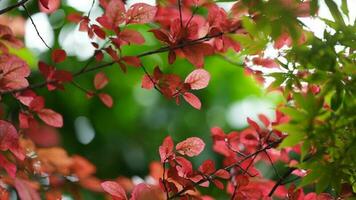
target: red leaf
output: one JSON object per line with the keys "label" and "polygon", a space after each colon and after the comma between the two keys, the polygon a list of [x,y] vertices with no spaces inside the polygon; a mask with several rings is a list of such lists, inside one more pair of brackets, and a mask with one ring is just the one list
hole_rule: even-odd
{"label": "red leaf", "polygon": [[199,110],[201,109],[201,103],[198,97],[197,98],[194,94],[187,92],[183,94],[183,99],[184,97],[185,101],[189,103],[190,105]]}
{"label": "red leaf", "polygon": [[127,200],[127,197],[125,191],[117,182],[111,181],[106,181],[101,183],[101,186],[104,190],[106,192],[112,196],[114,200]]}
{"label": "red leaf", "polygon": [[136,67],[140,67],[141,66],[141,62],[139,58],[135,56],[126,56],[122,57],[122,60],[128,64]]}
{"label": "red leaf", "polygon": [[164,140],[162,144],[159,148],[159,152],[162,164],[164,162],[166,162],[166,159],[172,155],[173,155],[173,152],[174,144],[172,139],[171,136],[167,136]]}
{"label": "red leaf", "polygon": [[21,147],[19,145],[19,136],[16,129],[11,123],[1,120],[0,121],[0,150],[3,151],[10,150],[18,159],[23,160],[24,160],[25,156],[23,151]]}
{"label": "red leaf", "polygon": [[229,179],[230,177],[230,173],[224,169],[220,169],[214,174],[218,177],[224,179]]}
{"label": "red leaf", "polygon": [[44,98],[40,96],[36,96],[31,102],[29,106],[29,109],[36,112],[39,111],[44,108],[45,104],[45,100]]}
{"label": "red leaf", "polygon": [[224,188],[224,186],[222,182],[218,180],[215,179],[212,181],[217,188],[221,190],[225,189]]}
{"label": "red leaf", "polygon": [[60,6],[61,0],[40,0],[39,3],[39,8],[41,12],[48,13],[52,13],[56,11]]}
{"label": "red leaf", "polygon": [[39,0],[42,6],[48,9],[49,9],[48,3],[49,5],[49,0]]}
{"label": "red leaf", "polygon": [[16,169],[16,165],[10,162],[1,154],[0,155],[0,166],[3,167],[10,176],[10,177],[15,178],[17,167]]}
{"label": "red leaf", "polygon": [[201,43],[202,44],[198,44],[190,46],[183,47],[182,50],[184,54],[188,61],[192,63],[195,66],[200,68],[204,66],[204,57],[213,53],[213,49],[209,44]]}
{"label": "red leaf", "polygon": [[209,159],[207,160],[205,160],[199,168],[198,168],[200,172],[206,175],[209,175],[215,172],[215,165],[213,161]]}
{"label": "red leaf", "polygon": [[121,32],[120,31],[119,37],[120,39],[125,41],[130,44],[130,43],[139,44],[143,44],[145,41],[144,37],[138,31],[127,29],[126,29]]}
{"label": "red leaf", "polygon": [[152,32],[157,39],[159,40],[167,43],[170,42],[168,34],[158,29],[153,29],[149,31]]}
{"label": "red leaf", "polygon": [[142,81],[142,86],[141,84],[142,88],[144,88],[149,90],[153,88],[154,88],[154,84],[149,76],[149,74],[148,76],[147,74],[143,76]]}
{"label": "red leaf", "polygon": [[63,126],[63,120],[62,115],[50,109],[43,109],[38,112],[37,113],[39,118],[47,124],[51,126],[56,127],[58,128]]}
{"label": "red leaf", "polygon": [[7,54],[3,54],[1,55],[0,56],[0,69],[1,73],[0,80],[0,91],[12,90],[24,88],[28,86],[29,84],[26,78],[30,75],[30,69],[27,64],[22,60],[16,56]]}
{"label": "red leaf", "polygon": [[97,90],[99,90],[103,88],[108,84],[109,80],[108,77],[104,74],[106,73],[100,72],[96,74],[94,80],[94,85]]}
{"label": "red leaf", "polygon": [[186,77],[185,82],[186,83],[190,84],[191,89],[196,90],[202,89],[208,86],[210,80],[210,76],[209,72],[203,69],[197,69],[192,72]]}
{"label": "red leaf", "polygon": [[117,27],[122,23],[125,21],[125,6],[122,0],[111,0],[108,4],[105,11],[105,15],[109,24],[111,25],[111,29],[113,29]]}
{"label": "red leaf", "polygon": [[186,177],[190,176],[193,172],[193,170],[192,163],[190,161],[183,157],[179,156],[177,156],[175,160],[177,163],[176,168],[179,176],[182,177]]}
{"label": "red leaf", "polygon": [[140,24],[151,22],[154,18],[156,14],[157,10],[158,9],[154,6],[149,5],[144,3],[137,3],[133,5],[132,5],[127,12],[126,21],[127,24],[134,23],[142,23]]}
{"label": "red leaf", "polygon": [[41,199],[37,191],[33,188],[32,187],[29,182],[26,181],[18,178],[16,178],[15,181],[14,185],[16,189],[21,200],[41,200]]}
{"label": "red leaf", "polygon": [[253,59],[253,63],[256,65],[258,65],[268,68],[278,68],[279,66],[273,59],[265,58],[263,58],[257,57]]}
{"label": "red leaf", "polygon": [[98,94],[99,99],[101,100],[103,104],[109,108],[111,108],[113,105],[113,101],[112,97],[108,94],[104,93],[99,93],[101,94]]}
{"label": "red leaf", "polygon": [[260,132],[260,127],[259,126],[255,121],[248,117],[247,120],[248,124],[254,129],[258,132]]}
{"label": "red leaf", "polygon": [[65,51],[61,49],[57,49],[53,51],[51,55],[52,59],[55,63],[59,63],[64,61],[66,59],[67,55]]}
{"label": "red leaf", "polygon": [[190,157],[196,156],[198,155],[204,150],[205,144],[200,138],[196,137],[191,137],[177,144],[176,147],[177,152],[183,155],[186,155]]}

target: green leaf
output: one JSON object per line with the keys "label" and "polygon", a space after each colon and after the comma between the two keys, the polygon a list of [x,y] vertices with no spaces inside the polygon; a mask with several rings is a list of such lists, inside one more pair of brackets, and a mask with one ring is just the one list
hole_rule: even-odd
{"label": "green leaf", "polygon": [[57,29],[62,27],[65,21],[65,13],[63,9],[60,9],[58,10],[52,14],[50,15],[49,19],[50,23],[54,29]]}
{"label": "green leaf", "polygon": [[344,26],[345,26],[345,23],[341,13],[340,12],[336,3],[332,0],[325,0],[325,2],[329,9],[335,21],[336,22]]}
{"label": "green leaf", "polygon": [[349,11],[347,3],[347,0],[342,0],[341,9],[344,14],[348,17],[349,17]]}
{"label": "green leaf", "polygon": [[282,124],[275,127],[277,130],[288,133],[288,135],[282,142],[279,146],[279,148],[281,148],[293,146],[297,144],[302,141],[305,137],[306,134],[302,127],[298,126],[300,125],[286,124]]}

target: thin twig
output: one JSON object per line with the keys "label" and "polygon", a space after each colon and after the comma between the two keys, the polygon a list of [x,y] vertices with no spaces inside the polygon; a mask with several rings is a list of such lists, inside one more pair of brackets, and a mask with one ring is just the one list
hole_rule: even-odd
{"label": "thin twig", "polygon": [[281,177],[278,172],[274,165],[272,160],[267,151],[264,151],[265,155],[266,154],[269,161],[274,171],[278,178],[282,178]]}
{"label": "thin twig", "polygon": [[182,11],[181,0],[177,0],[179,10],[180,24],[181,30],[183,28],[183,24]]}
{"label": "thin twig", "polygon": [[10,5],[10,6],[0,10],[0,15],[10,11],[23,5],[28,1],[30,0],[22,0],[22,1],[15,3],[17,4]]}
{"label": "thin twig", "polygon": [[35,29],[36,32],[38,36],[42,41],[45,46],[50,50],[51,50],[51,47],[48,45],[40,34],[37,27],[32,18],[30,14],[25,5],[22,5],[22,6],[24,9],[30,20],[32,24]]}
{"label": "thin twig", "polygon": [[95,2],[95,0],[93,0],[89,11],[87,17],[89,18],[92,10],[94,6]]}

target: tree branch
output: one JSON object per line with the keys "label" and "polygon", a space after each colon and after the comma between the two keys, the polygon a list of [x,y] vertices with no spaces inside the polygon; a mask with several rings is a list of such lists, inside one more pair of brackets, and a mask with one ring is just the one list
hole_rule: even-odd
{"label": "tree branch", "polygon": [[14,9],[19,7],[23,5],[28,1],[30,0],[22,0],[18,2],[18,3],[11,5],[10,6],[0,10],[0,15],[1,15]]}

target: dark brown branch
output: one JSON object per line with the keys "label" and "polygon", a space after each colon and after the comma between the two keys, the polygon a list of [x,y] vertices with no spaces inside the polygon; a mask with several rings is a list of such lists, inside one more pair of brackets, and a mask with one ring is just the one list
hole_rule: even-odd
{"label": "dark brown branch", "polygon": [[28,1],[30,0],[23,0],[16,3],[17,4],[10,5],[10,6],[0,10],[0,15],[1,15],[14,9],[19,7],[23,5]]}

